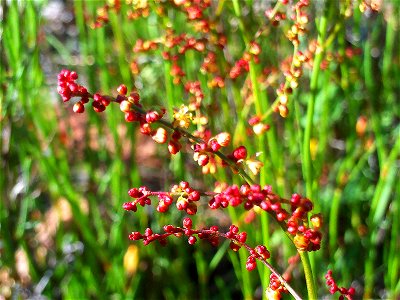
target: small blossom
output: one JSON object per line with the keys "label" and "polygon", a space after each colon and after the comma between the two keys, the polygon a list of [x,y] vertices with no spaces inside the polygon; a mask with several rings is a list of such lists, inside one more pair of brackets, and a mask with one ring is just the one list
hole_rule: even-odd
{"label": "small blossom", "polygon": [[187,129],[190,125],[192,120],[193,120],[192,113],[189,112],[189,108],[187,106],[183,105],[182,105],[179,110],[174,112],[173,119],[174,117],[173,126],[175,127],[179,127]]}
{"label": "small blossom", "polygon": [[253,159],[248,159],[244,161],[252,174],[257,175],[260,171],[260,170],[264,165],[263,163],[257,160]]}

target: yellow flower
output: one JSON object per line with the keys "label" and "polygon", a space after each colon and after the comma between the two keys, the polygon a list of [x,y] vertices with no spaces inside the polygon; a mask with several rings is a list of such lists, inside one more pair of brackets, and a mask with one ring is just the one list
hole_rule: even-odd
{"label": "yellow flower", "polygon": [[187,129],[190,126],[191,122],[193,119],[192,113],[189,112],[189,108],[187,106],[183,105],[182,104],[179,110],[174,112],[173,119],[174,117],[173,126],[175,127],[179,127]]}
{"label": "yellow flower", "polygon": [[257,175],[259,172],[261,168],[264,164],[261,162],[257,160],[253,159],[250,158],[250,159],[245,160],[245,162],[250,171],[255,175]]}

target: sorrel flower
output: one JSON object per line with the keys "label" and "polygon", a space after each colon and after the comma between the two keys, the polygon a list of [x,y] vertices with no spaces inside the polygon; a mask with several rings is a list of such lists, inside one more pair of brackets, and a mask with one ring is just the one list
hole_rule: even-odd
{"label": "sorrel flower", "polygon": [[342,300],[345,298],[349,300],[352,300],[355,294],[355,289],[352,287],[351,287],[347,289],[343,287],[338,287],[333,277],[332,276],[332,270],[328,270],[327,274],[325,275],[326,281],[327,286],[331,288],[329,290],[331,294],[338,292],[341,294],[339,297],[340,300]]}
{"label": "sorrel flower", "polygon": [[[134,200],[123,204],[125,210],[136,212],[138,206],[152,205],[151,198],[158,198],[157,212],[166,213],[173,204],[179,210],[189,215],[197,215],[199,201],[203,196],[208,198],[209,209],[216,209],[242,205],[247,210],[252,210],[255,206],[270,214],[288,234],[299,252],[319,250],[322,236],[319,230],[321,225],[321,215],[313,215],[309,224],[308,215],[313,208],[312,201],[297,194],[293,194],[290,200],[281,197],[273,192],[271,186],[262,187],[254,183],[244,170],[245,165],[256,175],[262,164],[253,158],[248,156],[247,148],[243,146],[236,147],[229,155],[224,155],[220,150],[229,146],[231,139],[230,133],[222,132],[213,136],[209,130],[196,131],[192,134],[187,131],[190,126],[191,119],[188,108],[182,105],[180,112],[175,112],[173,121],[169,123],[163,118],[166,112],[165,108],[145,110],[140,102],[140,95],[134,91],[129,92],[126,86],[122,84],[117,89],[118,97],[104,96],[98,93],[92,94],[88,92],[86,88],[76,83],[79,75],[68,70],[63,70],[60,74],[58,91],[65,102],[74,97],[81,98],[74,106],[79,107],[73,111],[80,113],[84,111],[84,107],[92,98],[92,106],[96,112],[103,112],[111,102],[117,103],[124,114],[126,122],[139,122],[141,134],[150,135],[154,141],[160,144],[168,143],[168,149],[171,154],[179,152],[182,147],[182,137],[191,145],[194,152],[194,158],[203,169],[204,173],[211,172],[212,168],[216,169],[216,158],[221,159],[221,166],[229,166],[235,173],[239,173],[249,184],[227,186],[218,192],[201,192],[195,189],[187,182],[183,181],[166,192],[155,192],[144,186],[130,189],[128,193]],[[253,248],[246,244],[247,232],[239,232],[238,226],[231,225],[228,232],[221,231],[216,225],[208,228],[194,229],[191,219],[185,217],[182,228],[171,225],[164,226],[164,233],[153,233],[152,229],[147,228],[143,234],[139,232],[132,232],[128,237],[133,240],[143,240],[145,245],[157,240],[162,244],[166,243],[169,236],[187,236],[189,244],[193,245],[200,239],[207,240],[213,245],[218,245],[220,237],[231,240],[230,247],[234,252],[243,247],[250,253],[246,263],[246,269],[250,271],[255,269],[257,259],[272,271],[268,293],[278,296],[287,291],[299,298],[283,277],[266,261],[271,256],[265,245],[260,245]],[[188,87],[190,93],[202,97],[194,83]],[[259,122],[258,118],[254,123]]]}

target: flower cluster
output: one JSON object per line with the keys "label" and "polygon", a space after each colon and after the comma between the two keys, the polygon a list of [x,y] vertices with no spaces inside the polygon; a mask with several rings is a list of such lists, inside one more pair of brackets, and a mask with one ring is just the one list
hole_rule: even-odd
{"label": "flower cluster", "polygon": [[[256,206],[273,215],[277,221],[285,225],[285,229],[290,235],[294,236],[293,242],[300,251],[315,251],[320,249],[322,235],[319,230],[321,226],[322,219],[320,215],[312,215],[311,222],[313,228],[309,228],[307,220],[307,216],[313,207],[312,203],[309,199],[304,198],[297,194],[293,194],[290,201],[283,199],[272,192],[271,186],[266,186],[263,188],[257,184],[249,185],[246,184],[239,187],[235,185],[229,186],[224,190],[216,195],[208,202],[211,209],[224,208],[230,206],[237,206],[242,204],[247,211]],[[286,204],[291,206],[291,213],[281,206]]]}
{"label": "flower cluster", "polygon": [[67,102],[73,97],[81,97],[81,101],[86,103],[90,99],[88,99],[90,95],[85,87],[80,85],[75,82],[78,78],[78,74],[76,72],[68,70],[61,70],[58,76],[58,83],[57,92],[61,95],[63,102]]}
{"label": "flower cluster", "polygon": [[352,287],[348,288],[348,289],[343,287],[339,287],[332,276],[332,271],[330,270],[329,269],[327,273],[325,276],[327,286],[331,287],[329,289],[329,290],[331,294],[338,292],[341,294],[339,298],[341,300],[343,300],[345,298],[349,300],[352,300],[355,294],[355,289]]}
{"label": "flower cluster", "polygon": [[235,79],[239,77],[242,74],[246,72],[249,72],[249,62],[243,58],[242,58],[238,60],[232,68],[229,73],[229,75],[231,79]]}
{"label": "flower cluster", "polygon": [[262,118],[259,116],[253,116],[248,120],[248,124],[253,127],[252,128],[253,132],[257,135],[262,135],[262,134],[270,129],[270,127],[269,125],[262,122]]}
{"label": "flower cluster", "polygon": [[[101,27],[109,22],[109,11],[113,11],[117,13],[121,10],[122,0],[114,0],[112,1],[107,1],[108,3],[98,8],[96,13],[96,17],[92,25],[93,28],[97,28]],[[148,1],[137,1],[125,0],[125,3],[128,4],[128,9],[126,13],[128,19],[132,20],[136,19],[140,17],[145,17],[149,16],[150,11],[150,7]],[[157,13],[162,14],[162,10],[157,9]]]}
{"label": "flower cluster", "polygon": [[268,300],[269,299],[281,299],[282,295],[282,293],[287,293],[288,291],[284,284],[282,282],[276,274],[272,273],[270,276],[270,280],[269,285],[266,291],[265,292]]}
{"label": "flower cluster", "polygon": [[89,98],[93,98],[92,107],[96,112],[100,112],[104,111],[111,101],[109,97],[100,95],[99,92],[93,95],[88,92],[86,87],[80,85],[75,82],[78,78],[78,74],[76,72],[67,70],[62,70],[58,76],[58,86],[57,91],[61,96],[64,102],[68,101],[73,97],[80,97],[80,100],[73,105],[73,111],[77,113],[83,113],[85,109],[84,105],[89,102]]}
{"label": "flower cluster", "polygon": [[[123,83],[117,88],[118,96],[114,98],[110,96],[104,96],[98,93],[90,94],[85,87],[79,85],[75,82],[78,77],[77,73],[67,70],[62,70],[59,76],[59,85],[58,90],[64,101],[68,101],[73,97],[78,97],[82,98],[74,105],[74,111],[78,113],[84,112],[84,104],[88,103],[93,98],[92,105],[96,112],[103,112],[111,102],[119,104],[121,110],[125,115],[125,122],[138,122],[140,125],[140,132],[151,137],[156,142],[160,144],[168,143],[168,151],[173,155],[179,152],[182,148],[181,139],[184,135],[192,145],[194,152],[194,159],[202,168],[203,174],[216,173],[217,161],[215,156],[219,156],[221,166],[230,166],[236,172],[240,173],[240,169],[248,168],[254,175],[258,174],[260,169],[263,165],[261,162],[253,158],[247,158],[247,151],[245,147],[241,146],[237,148],[230,154],[226,156],[220,152],[221,148],[229,145],[231,138],[229,133],[225,132],[212,136],[210,131],[201,126],[192,134],[186,131],[192,122],[203,126],[206,122],[201,114],[194,119],[188,107],[183,105],[180,109],[175,111],[173,117],[173,121],[170,123],[162,119],[166,112],[166,108],[144,110],[140,102],[140,96],[137,92],[131,91],[128,96],[128,89]],[[196,82],[188,85],[189,92],[194,94],[198,99],[202,97],[201,90]]]}
{"label": "flower cluster", "polygon": [[271,270],[270,283],[266,293],[269,299],[280,299],[282,293],[286,293],[289,291],[298,299],[296,292],[292,289],[287,280],[276,271],[267,261],[270,257],[270,253],[265,245],[258,245],[253,248],[246,243],[248,234],[244,231],[240,232],[239,228],[235,225],[231,225],[227,231],[220,230],[218,226],[212,226],[199,229],[194,229],[192,219],[185,217],[182,223],[182,227],[175,226],[170,224],[163,226],[163,233],[154,233],[151,228],[146,228],[143,233],[136,231],[129,234],[129,239],[135,241],[141,240],[145,246],[157,240],[164,247],[167,243],[167,238],[171,236],[179,237],[186,236],[189,244],[193,245],[197,243],[198,239],[206,241],[215,246],[219,246],[221,238],[230,240],[230,249],[236,252],[243,248],[247,250],[249,254],[246,263],[246,270],[253,271],[256,267],[257,260]]}
{"label": "flower cluster", "polygon": [[[256,206],[271,214],[293,238],[293,242],[299,251],[315,251],[320,249],[322,235],[319,230],[322,224],[322,219],[320,215],[315,215],[311,216],[311,224],[313,228],[309,228],[307,218],[308,214],[313,208],[312,202],[308,199],[304,198],[297,194],[293,194],[290,200],[284,199],[272,192],[271,186],[266,186],[262,189],[260,185],[255,184],[251,185],[246,184],[239,187],[236,185],[228,186],[220,192],[213,195],[208,204],[211,209],[226,208],[230,205],[234,207],[241,205],[247,210],[250,210]],[[190,187],[188,182],[183,181],[178,185],[174,185],[169,192],[153,192],[144,187],[130,189],[128,194],[136,200],[123,204],[124,210],[137,211],[137,204],[142,206],[151,204],[150,196],[156,196],[159,202],[157,207],[157,211],[165,213],[174,201],[178,210],[183,210],[190,215],[197,214],[197,207],[196,202],[200,200],[202,193]],[[284,205],[290,206],[291,212],[282,207]],[[202,195],[212,195],[211,192]]]}
{"label": "flower cluster", "polygon": [[259,245],[253,248],[246,244],[247,236],[247,232],[239,232],[239,228],[235,225],[231,225],[226,233],[221,231],[218,226],[212,226],[208,228],[203,228],[197,230],[193,228],[193,221],[187,217],[183,219],[183,227],[178,227],[171,225],[166,225],[163,227],[164,233],[154,233],[151,228],[147,228],[142,235],[140,232],[133,232],[129,235],[129,239],[134,240],[142,240],[145,245],[147,245],[152,242],[157,241],[164,245],[167,243],[166,238],[172,235],[178,237],[184,235],[188,237],[188,243],[194,245],[197,241],[195,235],[199,238],[207,241],[214,246],[220,245],[220,238],[230,239],[230,249],[236,252],[242,247],[245,247],[249,252],[249,254],[246,265],[246,269],[250,271],[254,270],[256,266],[256,259],[264,261],[270,258],[270,253],[264,245]]}
{"label": "flower cluster", "polygon": [[197,208],[195,202],[199,201],[200,197],[200,192],[190,187],[188,182],[183,181],[178,185],[174,185],[169,192],[154,192],[150,191],[147,187],[143,186],[139,188],[131,188],[128,192],[129,196],[135,199],[135,200],[131,202],[127,202],[122,205],[125,210],[137,212],[137,207],[138,203],[140,206],[151,205],[150,197],[155,195],[158,199],[157,211],[161,213],[167,212],[170,206],[175,202],[178,210],[184,210],[187,214],[192,215],[196,214]]}

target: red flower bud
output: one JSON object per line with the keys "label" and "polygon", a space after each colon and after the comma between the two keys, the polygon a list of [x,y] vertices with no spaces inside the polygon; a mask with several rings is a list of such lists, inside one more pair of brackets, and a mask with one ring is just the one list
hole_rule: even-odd
{"label": "red flower bud", "polygon": [[80,100],[79,102],[75,103],[73,107],[73,111],[76,113],[83,113],[85,109],[84,110],[84,105]]}
{"label": "red flower bud", "polygon": [[245,146],[241,146],[237,148],[236,148],[233,153],[234,158],[237,160],[245,159],[247,156],[247,150]]}
{"label": "red flower bud", "polygon": [[127,93],[127,87],[123,84],[122,84],[117,88],[117,92],[121,95],[126,95]]}
{"label": "red flower bud", "polygon": [[166,130],[164,128],[160,127],[158,128],[157,128],[156,132],[152,135],[152,139],[156,142],[160,144],[162,144],[166,142],[167,140],[168,134]]}

